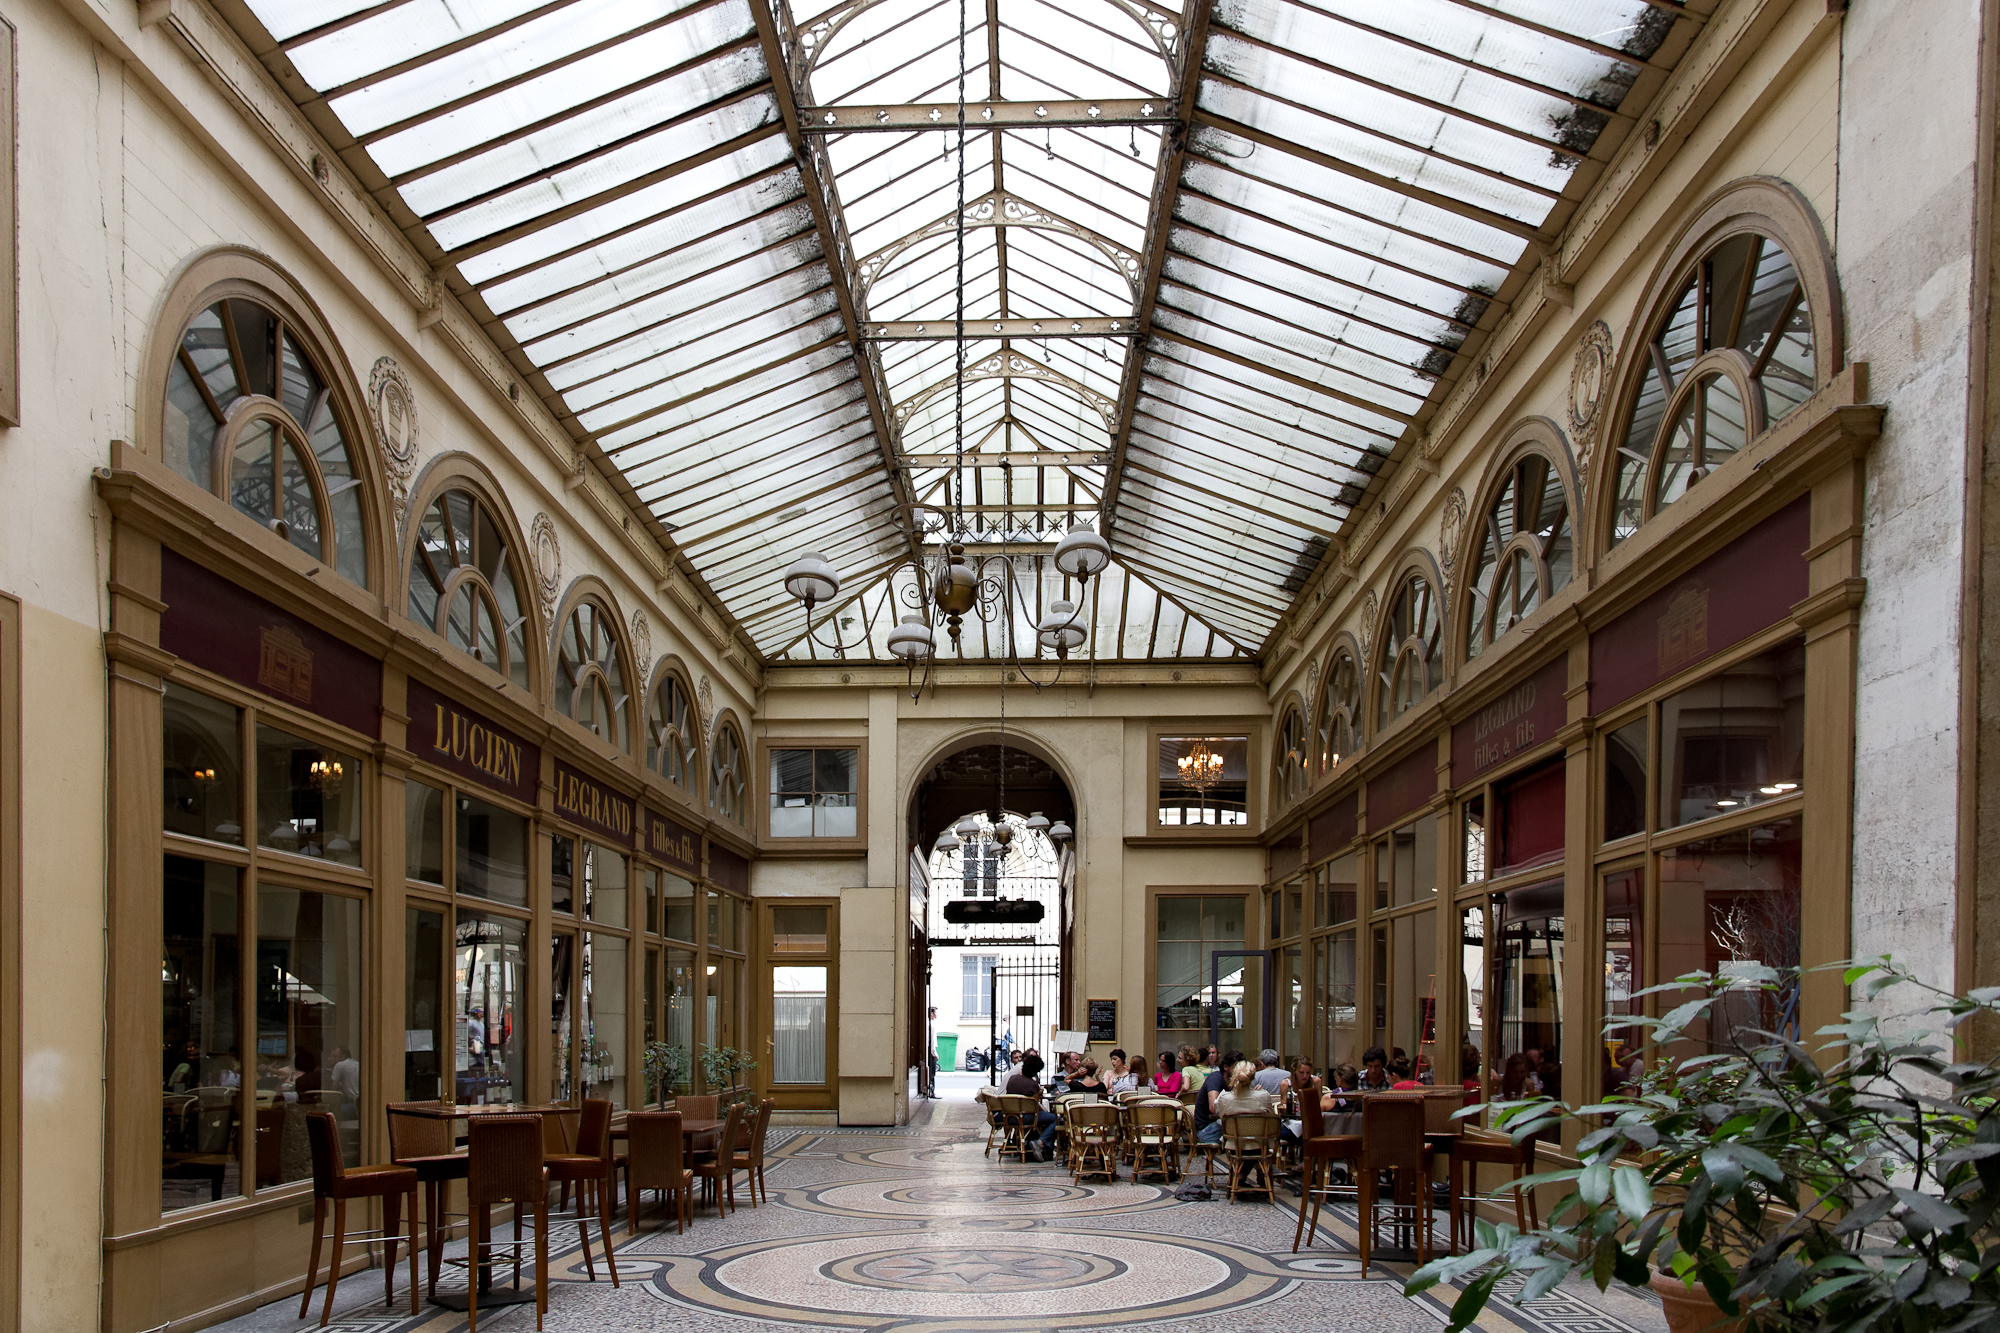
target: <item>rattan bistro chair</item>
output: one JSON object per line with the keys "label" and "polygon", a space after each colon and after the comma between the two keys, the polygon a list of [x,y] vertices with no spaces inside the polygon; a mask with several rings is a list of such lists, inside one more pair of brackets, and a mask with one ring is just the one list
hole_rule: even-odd
{"label": "rattan bistro chair", "polygon": [[414,1113],[441,1107],[442,1102],[389,1103],[387,1114],[391,1163],[414,1169],[423,1191],[425,1215],[425,1246],[428,1257],[428,1291],[434,1293],[439,1272],[444,1240],[455,1215],[449,1211],[449,1181],[466,1179],[469,1168],[469,1155],[455,1148],[455,1122],[439,1117]]}
{"label": "rattan bistro chair", "polygon": [[1036,1098],[1019,1095],[1000,1095],[987,1099],[989,1122],[988,1151],[992,1148],[996,1134],[1000,1140],[1000,1156],[1003,1160],[1011,1151],[1024,1163],[1028,1160],[1028,1149],[1039,1114],[1040,1104]]}
{"label": "rattan bistro chair", "polygon": [[[307,1317],[317,1272],[329,1201],[333,1210],[331,1259],[320,1325],[328,1325],[343,1262],[344,1243],[349,1239],[385,1246],[385,1299],[393,1307],[393,1287],[399,1217],[406,1198],[409,1211],[409,1278],[411,1314],[418,1314],[417,1225],[418,1175],[413,1169],[392,1164],[346,1168],[342,1159],[337,1121],[331,1112],[310,1112],[305,1119],[312,1161],[314,1222],[309,1264],[298,1317]],[[384,1224],[381,1230],[346,1231],[346,1201],[379,1197],[383,1201]]]}
{"label": "rattan bistro chair", "polygon": [[663,1193],[665,1203],[673,1213],[676,1235],[681,1233],[690,1225],[694,1175],[686,1163],[681,1116],[679,1112],[629,1112],[625,1123],[628,1137],[627,1172],[628,1231],[634,1236],[638,1234],[642,1192],[654,1189]]}
{"label": "rattan bistro chair", "polygon": [[1069,1104],[1064,1110],[1069,1141],[1069,1162],[1073,1180],[1080,1181],[1084,1175],[1103,1174],[1110,1183],[1118,1180],[1122,1133],[1119,1107],[1107,1102],[1082,1102]]}
{"label": "rattan bistro chair", "polygon": [[[468,1277],[468,1333],[476,1333],[480,1267],[497,1251],[508,1251],[513,1261],[515,1287],[519,1285],[524,1213],[532,1213],[537,1329],[541,1330],[547,1307],[548,1174],[544,1164],[542,1116],[531,1114],[482,1115],[471,1120],[469,1135],[468,1207],[475,1215],[475,1231],[464,1260]],[[492,1240],[488,1208],[503,1204],[514,1205],[514,1238],[510,1243]]]}
{"label": "rattan bistro chair", "polygon": [[557,1154],[545,1153],[544,1164],[551,1182],[561,1182],[564,1186],[577,1185],[576,1210],[553,1219],[563,1223],[574,1221],[578,1226],[588,1279],[594,1282],[595,1274],[589,1232],[593,1204],[614,1289],[619,1283],[608,1227],[617,1189],[610,1140],[610,1123],[613,1107],[609,1100],[586,1099],[583,1104],[574,1151]]}
{"label": "rattan bistro chair", "polygon": [[1180,1174],[1180,1151],[1182,1111],[1177,1101],[1155,1099],[1136,1103],[1128,1107],[1130,1160],[1135,1184],[1145,1173],[1155,1173],[1169,1181]]}
{"label": "rattan bistro chair", "polygon": [[1423,1096],[1386,1093],[1366,1097],[1363,1106],[1363,1142],[1359,1176],[1359,1255],[1365,1279],[1384,1204],[1379,1195],[1381,1175],[1390,1174],[1393,1192],[1387,1206],[1397,1229],[1415,1229],[1419,1265],[1429,1262],[1435,1232],[1430,1183],[1431,1152],[1425,1141],[1425,1109]]}
{"label": "rattan bistro chair", "polygon": [[[1282,1120],[1275,1112],[1239,1112],[1223,1116],[1220,1146],[1228,1165],[1230,1198],[1233,1203],[1239,1192],[1262,1193],[1274,1201],[1274,1179],[1280,1163],[1279,1148]],[[1248,1185],[1243,1182],[1252,1168],[1260,1171],[1261,1185]]]}
{"label": "rattan bistro chair", "polygon": [[705,1095],[701,1096],[680,1096],[674,1099],[673,1105],[669,1108],[681,1114],[685,1120],[715,1120],[721,1118],[719,1107],[720,1098],[716,1095]]}
{"label": "rattan bistro chair", "polygon": [[[1316,1080],[1299,1098],[1301,1114],[1301,1148],[1303,1168],[1299,1200],[1299,1219],[1295,1231],[1293,1251],[1298,1252],[1302,1234],[1308,1247],[1314,1242],[1322,1202],[1338,1193],[1358,1196],[1358,1185],[1354,1178],[1361,1155],[1363,1139],[1358,1135],[1330,1135],[1325,1132],[1325,1121],[1321,1105],[1322,1085]],[[1348,1185],[1336,1186],[1330,1182],[1333,1162],[1344,1162],[1349,1175]],[[1309,1202],[1311,1211],[1309,1225],[1307,1212]]]}

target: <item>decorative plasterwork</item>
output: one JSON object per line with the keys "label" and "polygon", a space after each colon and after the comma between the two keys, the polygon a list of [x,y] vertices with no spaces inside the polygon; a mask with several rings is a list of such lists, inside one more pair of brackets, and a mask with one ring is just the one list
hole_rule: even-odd
{"label": "decorative plasterwork", "polygon": [[1456,569],[1455,563],[1462,535],[1467,503],[1463,489],[1455,486],[1442,508],[1439,521],[1438,557],[1444,592],[1447,600],[1455,583]]}
{"label": "decorative plasterwork", "polygon": [[529,537],[530,555],[545,622],[552,621],[561,584],[561,555],[559,538],[552,520],[545,512],[538,512],[532,520]]}
{"label": "decorative plasterwork", "polygon": [[1377,594],[1371,589],[1364,596],[1361,608],[1361,617],[1358,635],[1362,663],[1368,662],[1372,655],[1372,640],[1379,609]]}
{"label": "decorative plasterwork", "polygon": [[632,615],[631,638],[636,662],[639,668],[641,681],[650,678],[653,657],[649,622],[644,610],[635,610]]}
{"label": "decorative plasterwork", "polygon": [[408,504],[408,484],[415,471],[417,455],[417,416],[413,393],[406,375],[394,358],[384,355],[375,362],[369,379],[369,399],[372,417],[385,471],[389,481],[395,521],[400,525],[404,521]]}
{"label": "decorative plasterwork", "polygon": [[1602,423],[1602,409],[1609,392],[1613,355],[1612,333],[1601,318],[1592,324],[1581,337],[1575,354],[1569,383],[1568,422],[1577,460],[1579,493],[1587,481]]}
{"label": "decorative plasterwork", "polygon": [[712,732],[715,715],[713,686],[708,675],[703,674],[699,680],[695,696],[698,724],[706,746],[712,746],[713,738]]}

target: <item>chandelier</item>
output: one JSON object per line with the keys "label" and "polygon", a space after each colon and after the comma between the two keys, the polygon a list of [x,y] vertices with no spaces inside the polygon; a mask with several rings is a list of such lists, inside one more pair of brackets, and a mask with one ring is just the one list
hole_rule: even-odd
{"label": "chandelier", "polygon": [[1205,740],[1197,740],[1190,752],[1177,760],[1181,783],[1204,795],[1223,777],[1224,759],[1221,754],[1209,748]]}

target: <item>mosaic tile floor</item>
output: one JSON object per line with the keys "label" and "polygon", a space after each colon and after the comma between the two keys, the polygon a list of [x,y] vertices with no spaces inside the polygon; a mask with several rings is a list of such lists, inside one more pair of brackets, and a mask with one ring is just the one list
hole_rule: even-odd
{"label": "mosaic tile floor", "polygon": [[[1443,1303],[1401,1295],[1402,1266],[1373,1265],[1366,1280],[1358,1272],[1352,1216],[1336,1211],[1313,1249],[1293,1255],[1291,1200],[1178,1202],[1167,1187],[1130,1183],[1073,1185],[1061,1166],[998,1161],[983,1155],[984,1132],[975,1105],[931,1103],[907,1131],[772,1130],[769,1205],[719,1218],[703,1208],[685,1236],[657,1229],[659,1212],[643,1217],[640,1235],[613,1231],[622,1286],[585,1280],[580,1249],[552,1261],[548,1330],[674,1330],[678,1333],[798,1333],[1021,1333],[1211,1325],[1237,1333],[1356,1328],[1383,1333],[1424,1333],[1443,1324]],[[1658,1304],[1634,1295],[1564,1287],[1526,1308],[1496,1303],[1481,1321],[1493,1333],[1662,1333]],[[346,1333],[453,1333],[467,1316],[427,1304],[419,1316],[382,1308],[380,1272],[372,1269],[343,1280],[332,1326]],[[321,1293],[315,1293],[312,1320],[297,1320],[297,1297],[220,1326],[231,1333],[316,1328]],[[504,1333],[535,1328],[533,1304],[482,1312],[481,1327]],[[573,1243],[573,1229],[551,1236]]]}

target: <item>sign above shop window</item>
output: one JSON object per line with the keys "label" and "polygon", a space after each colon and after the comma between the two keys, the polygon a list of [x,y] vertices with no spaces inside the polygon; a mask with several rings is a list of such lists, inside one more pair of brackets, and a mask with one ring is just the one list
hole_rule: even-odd
{"label": "sign above shop window", "polygon": [[374,657],[243,589],[172,550],[161,549],[161,600],[167,605],[161,619],[160,646],[181,659],[265,695],[299,707],[373,738],[380,735],[381,665]]}
{"label": "sign above shop window", "polygon": [[1561,655],[1454,727],[1452,737],[1452,778],[1454,785],[1463,784],[1554,737],[1567,720],[1568,658]]}
{"label": "sign above shop window", "polygon": [[580,772],[559,759],[554,763],[555,809],[559,816],[567,821],[626,847],[634,846],[635,806],[631,799]]}
{"label": "sign above shop window", "polygon": [[722,846],[711,844],[709,851],[709,876],[718,885],[746,895],[749,891],[749,863],[746,858]]}
{"label": "sign above shop window", "polygon": [[1353,841],[1358,827],[1358,793],[1351,793],[1313,817],[1308,827],[1308,858],[1317,860],[1326,856]]}
{"label": "sign above shop window", "polygon": [[644,832],[642,851],[690,877],[697,877],[701,874],[700,860],[701,838],[667,816],[650,809],[641,809]]}
{"label": "sign above shop window", "polygon": [[539,748],[411,677],[407,687],[408,724],[406,746],[414,757],[524,802],[533,803],[539,779]]}
{"label": "sign above shop window", "polygon": [[1809,498],[1802,497],[1591,637],[1590,710],[1599,713],[1783,620],[1809,594],[1806,549],[1810,542]]}
{"label": "sign above shop window", "polygon": [[1369,828],[1375,831],[1386,829],[1397,818],[1424,805],[1435,795],[1437,788],[1437,761],[1435,744],[1427,742],[1367,782]]}

